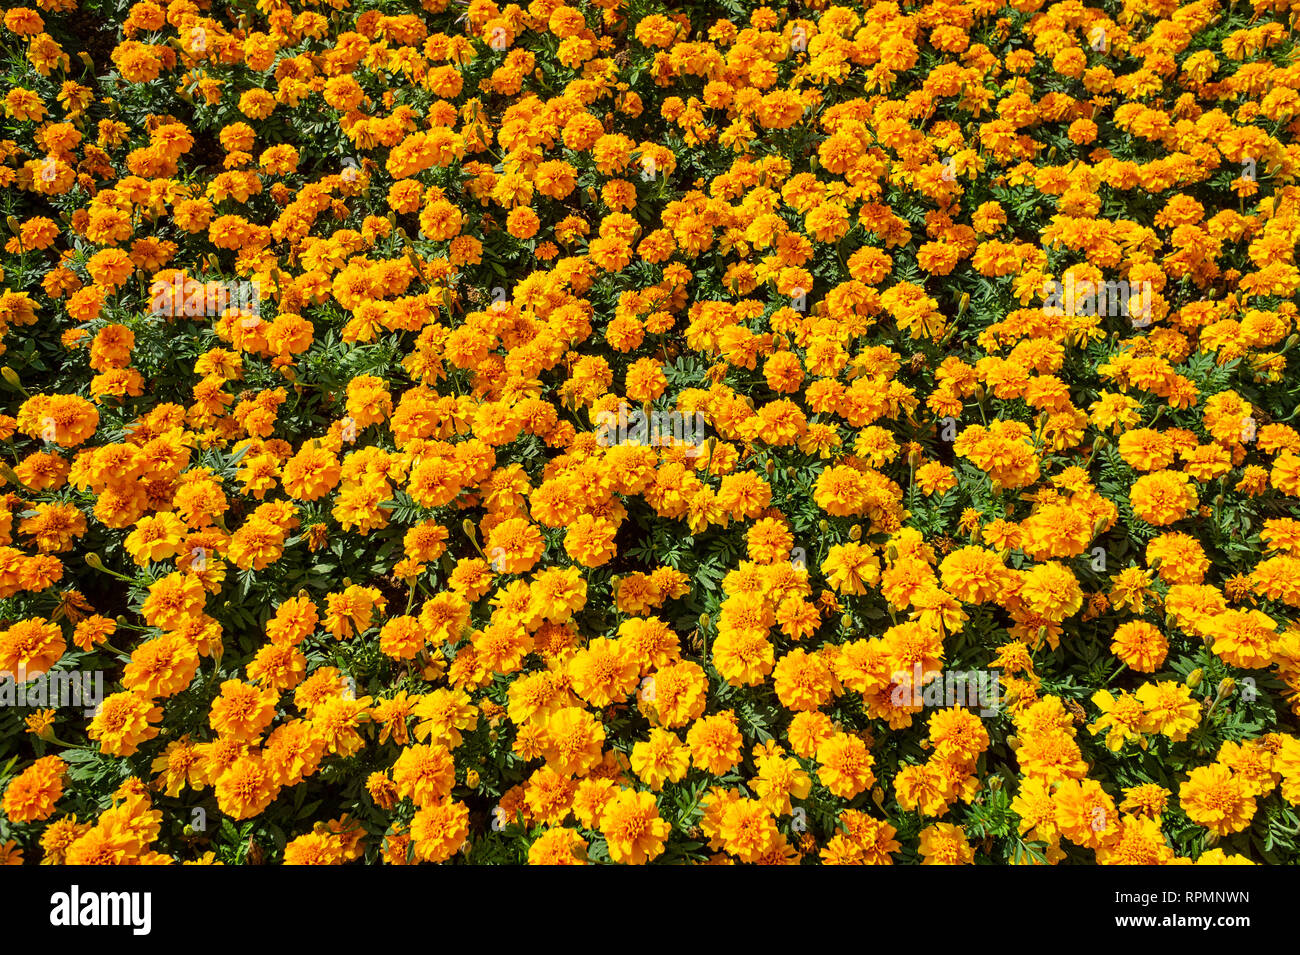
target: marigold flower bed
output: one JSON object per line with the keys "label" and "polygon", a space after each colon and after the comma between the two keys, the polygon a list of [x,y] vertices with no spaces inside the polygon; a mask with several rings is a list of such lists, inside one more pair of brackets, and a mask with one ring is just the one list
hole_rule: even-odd
{"label": "marigold flower bed", "polygon": [[1300,387],[1295,373],[1300,95],[1292,0],[870,3],[454,2],[34,0],[3,12],[0,306],[0,858],[10,863],[229,863],[1294,864],[1300,861],[1300,519]]}

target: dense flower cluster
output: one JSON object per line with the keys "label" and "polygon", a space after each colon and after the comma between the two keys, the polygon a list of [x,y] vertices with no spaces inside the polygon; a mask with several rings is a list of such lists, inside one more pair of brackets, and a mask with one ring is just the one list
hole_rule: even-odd
{"label": "dense flower cluster", "polygon": [[1300,381],[1288,366],[1300,319],[1300,80],[1293,0],[886,0],[781,6],[618,0],[263,1],[231,8],[204,0],[31,0],[4,10],[0,201],[7,228],[0,285],[0,443],[0,859],[52,863],[1006,863],[1295,863],[1300,860]]}

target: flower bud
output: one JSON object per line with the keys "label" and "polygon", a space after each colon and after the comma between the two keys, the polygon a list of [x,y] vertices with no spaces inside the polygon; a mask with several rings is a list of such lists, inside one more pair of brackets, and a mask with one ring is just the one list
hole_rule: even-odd
{"label": "flower bud", "polygon": [[15,387],[19,387],[20,383],[17,373],[10,367],[6,365],[0,368],[0,374],[6,382]]}
{"label": "flower bud", "polygon": [[1203,679],[1203,669],[1198,667],[1189,674],[1185,682],[1186,686],[1194,690],[1198,688]]}
{"label": "flower bud", "polygon": [[406,250],[406,256],[412,267],[417,274],[422,276],[423,272],[420,260],[414,249],[408,246]]}
{"label": "flower bud", "polygon": [[1231,695],[1235,688],[1235,681],[1229,677],[1223,679],[1218,686],[1216,696],[1216,701],[1222,701]]}

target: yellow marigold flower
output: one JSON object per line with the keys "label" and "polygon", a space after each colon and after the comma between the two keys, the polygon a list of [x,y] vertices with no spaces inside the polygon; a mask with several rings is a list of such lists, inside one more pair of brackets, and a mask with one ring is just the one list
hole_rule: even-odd
{"label": "yellow marigold flower", "polygon": [[278,696],[274,689],[257,687],[237,679],[222,682],[219,694],[212,704],[209,717],[212,728],[220,737],[248,742],[257,739],[274,718]]}
{"label": "yellow marigold flower", "polygon": [[793,711],[818,709],[831,698],[834,691],[835,678],[831,668],[822,655],[807,653],[799,648],[782,657],[773,670],[776,693],[783,706]]}
{"label": "yellow marigold flower", "polygon": [[946,823],[934,823],[921,831],[919,850],[922,856],[922,865],[966,865],[973,864],[974,852],[966,839],[965,832],[961,827]]}
{"label": "yellow marigold flower", "polygon": [[686,775],[690,764],[690,751],[674,733],[661,729],[652,729],[647,739],[639,741],[633,746],[630,765],[639,778],[654,791],[659,791],[666,782],[677,782]]}
{"label": "yellow marigold flower", "polygon": [[588,843],[576,830],[564,827],[554,827],[544,831],[529,847],[528,865],[583,865],[590,864],[587,858]]}
{"label": "yellow marigold flower", "polygon": [[713,775],[723,775],[740,763],[742,755],[743,739],[736,724],[734,713],[729,710],[696,719],[688,731],[686,741],[690,751],[692,762],[699,768]]}
{"label": "yellow marigold flower", "polygon": [[636,688],[639,676],[639,669],[636,661],[622,641],[596,637],[572,658],[567,668],[575,693],[590,705],[600,708],[624,699]]}
{"label": "yellow marigold flower", "polygon": [[158,736],[159,728],[151,725],[164,717],[162,708],[143,696],[128,691],[110,695],[101,704],[87,731],[88,737],[99,742],[101,752],[109,755],[126,756],[134,754],[140,743]]}
{"label": "yellow marigold flower", "polygon": [[1114,633],[1110,647],[1111,651],[1124,663],[1137,672],[1152,673],[1164,662],[1169,648],[1168,640],[1157,627],[1144,621],[1129,621],[1119,626]]}
{"label": "yellow marigold flower", "polygon": [[1165,526],[1180,520],[1197,505],[1197,495],[1183,472],[1159,471],[1138,478],[1130,489],[1129,498],[1135,513],[1142,519],[1155,526]]}
{"label": "yellow marigold flower", "polygon": [[455,767],[449,751],[439,744],[416,744],[403,749],[393,767],[393,780],[401,797],[411,799],[417,807],[426,807],[441,802],[450,792],[455,782]]}
{"label": "yellow marigold flower", "polygon": [[46,819],[54,812],[55,806],[63,792],[63,780],[68,767],[61,757],[53,755],[38,759],[9,783],[0,806],[9,820],[16,823],[23,823]]}
{"label": "yellow marigold flower", "polygon": [[639,865],[652,860],[662,854],[665,842],[671,830],[669,824],[660,818],[655,798],[651,793],[623,790],[606,804],[600,818],[600,830],[606,839],[611,860],[617,863]]}
{"label": "yellow marigold flower", "polygon": [[420,808],[415,814],[411,822],[410,833],[417,859],[427,862],[444,862],[461,849],[469,834],[468,826],[469,810],[466,805],[447,798],[438,803]]}
{"label": "yellow marigold flower", "polygon": [[1108,690],[1099,690],[1091,696],[1091,701],[1101,712],[1100,717],[1088,726],[1093,735],[1106,731],[1106,746],[1113,751],[1118,751],[1129,739],[1135,739],[1144,749],[1147,744],[1143,735],[1149,723],[1149,717],[1141,701],[1124,691],[1117,697]]}
{"label": "yellow marigold flower", "polygon": [[1221,836],[1242,830],[1249,826],[1256,810],[1256,802],[1236,776],[1226,766],[1217,763],[1194,768],[1180,788],[1179,797],[1180,806],[1192,821]]}
{"label": "yellow marigold flower", "polygon": [[871,769],[875,761],[860,738],[843,733],[836,733],[817,747],[818,778],[833,794],[842,798],[850,799],[874,785],[875,777]]}
{"label": "yellow marigold flower", "polygon": [[1162,734],[1177,742],[1185,740],[1189,732],[1200,724],[1201,708],[1191,697],[1191,689],[1184,684],[1171,681],[1157,683],[1145,683],[1135,691],[1135,696],[1147,710],[1149,731]]}

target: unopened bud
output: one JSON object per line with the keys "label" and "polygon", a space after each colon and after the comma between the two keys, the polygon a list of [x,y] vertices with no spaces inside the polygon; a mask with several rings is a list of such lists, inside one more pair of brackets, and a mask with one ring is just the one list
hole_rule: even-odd
{"label": "unopened bud", "polygon": [[1202,668],[1195,668],[1188,676],[1185,682],[1188,687],[1194,690],[1198,688],[1203,679],[1203,672]]}

